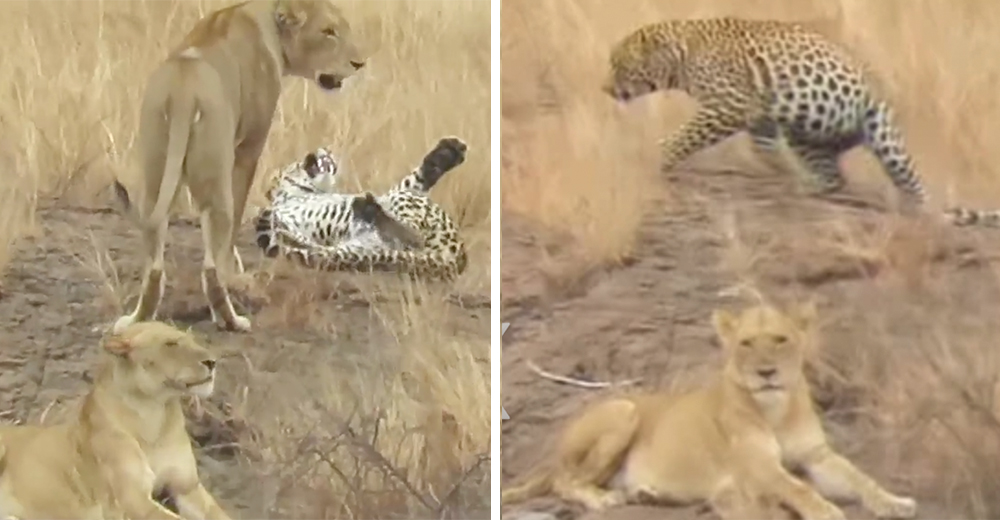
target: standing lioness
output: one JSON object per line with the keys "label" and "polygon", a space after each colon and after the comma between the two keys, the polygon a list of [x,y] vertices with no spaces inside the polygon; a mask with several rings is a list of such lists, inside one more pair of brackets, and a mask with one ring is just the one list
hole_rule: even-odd
{"label": "standing lioness", "polygon": [[169,491],[185,518],[222,519],[229,518],[200,482],[180,400],[183,395],[209,396],[214,388],[216,358],[189,334],[160,322],[138,323],[104,341],[103,348],[107,357],[75,419],[67,423],[49,426],[0,426],[0,518],[67,520],[144,519],[181,519],[152,499],[153,492]]}
{"label": "standing lioness", "polygon": [[[168,223],[168,212],[183,180],[199,212],[204,244],[202,284],[215,323],[229,330],[250,330],[250,320],[234,311],[226,286],[226,275],[234,268],[242,272],[242,262],[233,245],[280,93],[281,77],[290,75],[312,79],[325,91],[339,90],[347,78],[365,65],[354,42],[350,25],[338,8],[327,0],[262,0],[241,3],[215,12],[202,19],[150,78],[141,108],[137,143],[141,161],[140,194],[136,199],[136,215],[143,233],[145,264],[141,294],[133,313],[119,318],[112,329],[117,332],[137,321],[154,319],[164,290],[164,245]],[[116,191],[129,209],[128,192],[116,182]]]}
{"label": "standing lioness", "polygon": [[[771,306],[753,306],[736,315],[719,309],[714,315],[715,327],[727,353],[725,367],[712,383],[701,389],[683,394],[650,393],[612,398],[588,407],[563,430],[555,455],[547,465],[535,470],[523,485],[502,492],[503,504],[550,492],[597,509],[642,499],[671,503],[709,502],[724,514],[742,510],[735,518],[749,518],[747,511],[762,511],[778,503],[788,507],[806,520],[845,519],[843,512],[825,497],[857,499],[878,517],[913,518],[917,508],[915,500],[890,493],[830,447],[812,402],[808,385],[803,373],[804,346],[816,314],[811,303],[784,313]],[[792,471],[804,473],[806,481],[800,480]]]}

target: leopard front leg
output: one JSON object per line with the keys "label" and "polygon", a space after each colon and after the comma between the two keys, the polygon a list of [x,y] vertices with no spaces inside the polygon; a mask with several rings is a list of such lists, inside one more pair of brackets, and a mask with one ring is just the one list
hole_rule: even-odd
{"label": "leopard front leg", "polygon": [[747,121],[744,111],[734,107],[719,105],[703,105],[692,119],[683,124],[675,133],[661,142],[661,161],[660,168],[661,172],[666,173],[674,169],[676,165],[694,153],[718,143],[744,129]]}

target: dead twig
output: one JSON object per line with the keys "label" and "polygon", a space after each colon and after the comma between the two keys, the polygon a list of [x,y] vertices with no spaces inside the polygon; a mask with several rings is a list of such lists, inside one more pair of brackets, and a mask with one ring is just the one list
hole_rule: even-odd
{"label": "dead twig", "polygon": [[39,421],[40,424],[44,424],[47,416],[50,411],[57,401],[56,399],[52,399],[49,404],[45,407],[40,416]]}
{"label": "dead twig", "polygon": [[599,389],[613,387],[630,386],[641,382],[640,378],[618,382],[588,381],[561,375],[551,373],[542,369],[531,360],[526,360],[527,367],[541,377],[554,382],[590,389]]}

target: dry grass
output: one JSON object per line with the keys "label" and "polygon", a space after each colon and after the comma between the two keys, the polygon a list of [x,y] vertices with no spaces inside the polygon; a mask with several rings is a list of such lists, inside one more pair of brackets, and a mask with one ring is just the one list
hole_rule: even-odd
{"label": "dry grass", "polygon": [[[331,301],[352,276],[324,277],[272,261],[247,279],[247,289],[262,302],[257,328],[294,334],[304,329],[325,339],[265,353],[245,353],[246,367],[232,382],[234,401],[219,409],[251,462],[246,473],[273,487],[268,516],[375,518],[396,514],[427,516],[488,504],[488,467],[481,459],[489,444],[489,341],[484,322],[471,330],[454,325],[462,311],[446,302],[446,290],[390,280],[363,281],[354,294],[367,310],[368,327],[347,327],[342,320],[356,318]],[[489,115],[490,86],[489,3],[484,1],[408,0],[374,2],[345,0],[342,4],[372,57],[368,67],[339,94],[329,97],[304,80],[288,77],[250,203],[262,203],[264,178],[318,145],[330,145],[339,152],[350,183],[374,190],[387,188],[413,167],[440,137],[458,135],[471,146],[467,162],[435,187],[433,197],[458,221],[470,251],[470,268],[451,291],[475,295],[489,294],[490,216]],[[153,68],[202,14],[232,2],[134,0],[78,2],[7,2],[0,40],[7,53],[1,69],[9,91],[0,105],[0,127],[6,137],[0,151],[7,179],[0,188],[0,271],[8,265],[17,239],[42,233],[34,217],[40,200],[55,199],[61,204],[104,207],[110,203],[109,184],[114,176],[128,185],[135,174],[130,155],[142,92]],[[104,285],[103,315],[109,319],[126,309],[126,298],[136,293],[138,281],[122,274],[109,250],[116,236],[91,236],[92,250],[74,253]],[[186,259],[167,268],[175,273],[171,299],[189,296],[193,306],[202,305],[197,282],[183,279],[198,268]],[[362,354],[345,359],[330,344],[359,346]]]}
{"label": "dry grass", "polygon": [[[504,170],[502,180],[504,212],[517,213],[538,224],[574,236],[583,265],[616,265],[632,254],[641,220],[652,213],[672,210],[669,189],[656,173],[657,141],[691,115],[694,104],[683,95],[652,96],[620,110],[598,90],[611,44],[639,25],[659,19],[725,15],[807,21],[860,54],[882,78],[880,87],[897,108],[899,121],[936,207],[955,202],[984,207],[1000,207],[1000,152],[988,140],[1000,132],[1000,98],[993,94],[1000,75],[994,22],[1000,23],[1000,4],[986,0],[938,2],[931,0],[797,0],[632,2],[627,10],[600,0],[508,0],[502,12]],[[877,438],[887,467],[898,469],[913,485],[970,518],[995,518],[1000,512],[996,488],[1000,475],[997,456],[1000,425],[994,412],[1000,362],[992,352],[993,337],[975,319],[930,312],[916,303],[887,302],[855,325],[883,331],[864,345],[836,346],[828,361],[839,375],[828,375],[833,391],[856,397],[852,402],[868,419],[867,427],[854,423],[851,434]],[[935,237],[918,226],[887,217],[879,226],[863,229],[835,221],[821,248],[888,273],[957,309],[993,308],[997,302],[961,301],[962,295],[946,296],[946,281],[928,278]],[[927,340],[917,345],[901,344],[881,313],[896,305],[910,313],[907,322],[927,328]],[[732,248],[723,262],[753,285],[751,272],[763,249],[730,236]],[[885,193],[892,192],[879,167],[866,152],[850,153],[845,165],[852,180],[880,184]],[[971,322],[961,337],[949,337],[940,331],[957,318]],[[818,248],[808,238],[788,255]],[[741,138],[720,147],[740,152],[746,141]],[[712,152],[713,160],[737,158]],[[690,165],[706,158],[693,156]]]}

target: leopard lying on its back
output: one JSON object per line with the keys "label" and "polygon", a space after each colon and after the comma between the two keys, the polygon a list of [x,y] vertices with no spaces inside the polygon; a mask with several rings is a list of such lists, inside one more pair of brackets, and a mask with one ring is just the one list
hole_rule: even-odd
{"label": "leopard lying on its back", "polygon": [[[464,271],[468,262],[465,247],[458,235],[457,227],[442,208],[429,199],[428,192],[445,173],[464,162],[467,146],[459,139],[451,137],[441,140],[425,157],[421,164],[389,191],[374,198],[386,216],[375,226],[363,218],[356,218],[352,204],[360,195],[335,193],[338,165],[332,153],[323,147],[285,168],[267,194],[270,204],[257,217],[257,243],[268,256],[285,255],[310,267],[333,271],[393,271],[412,274],[423,278],[452,280]],[[383,232],[386,226],[392,226],[392,232]]]}
{"label": "leopard lying on its back", "polygon": [[[827,39],[795,23],[729,18],[711,18],[660,22],[640,27],[619,41],[611,50],[609,74],[601,89],[621,103],[661,90],[682,90],[693,97],[701,104],[695,116],[663,143],[661,168],[666,172],[695,152],[713,145],[741,131],[749,132],[756,152],[772,166],[788,166],[781,153],[785,144],[803,168],[792,168],[802,174],[806,189],[817,195],[839,191],[846,184],[837,160],[843,153],[862,144],[871,150],[885,169],[893,184],[919,206],[928,200],[889,104],[874,93],[867,66]],[[955,225],[1000,225],[1000,212],[952,208],[943,212],[946,219]]]}

